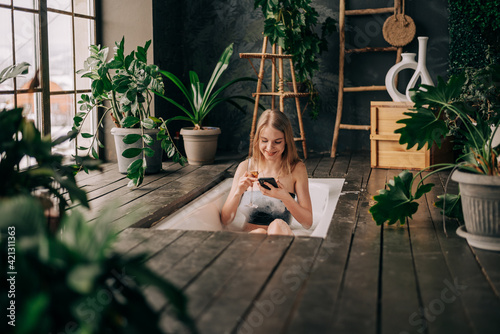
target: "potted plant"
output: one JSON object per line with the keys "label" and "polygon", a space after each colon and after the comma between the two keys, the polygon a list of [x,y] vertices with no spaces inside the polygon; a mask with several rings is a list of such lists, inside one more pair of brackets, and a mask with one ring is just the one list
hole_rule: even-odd
{"label": "potted plant", "polygon": [[189,71],[190,84],[187,88],[176,75],[170,72],[162,70],[158,71],[177,86],[188,102],[189,106],[185,107],[172,99],[158,92],[154,92],[184,112],[185,116],[176,116],[168,119],[165,124],[175,120],[180,120],[192,123],[194,127],[186,127],[181,129],[180,133],[183,137],[186,154],[189,164],[194,165],[200,165],[209,164],[214,162],[217,145],[217,139],[221,129],[217,127],[210,127],[203,125],[203,121],[212,110],[218,105],[223,102],[228,102],[237,108],[243,111],[243,108],[235,102],[235,99],[241,99],[251,102],[255,101],[247,96],[236,96],[220,97],[220,94],[233,84],[243,81],[257,81],[253,78],[243,77],[234,79],[226,83],[216,90],[215,87],[223,72],[227,69],[230,58],[233,53],[233,44],[230,44],[223,52],[206,86],[200,82],[198,75],[193,71]]}
{"label": "potted plant", "polygon": [[[401,134],[400,144],[408,144],[408,148],[415,146],[420,150],[426,143],[430,148],[434,142],[439,146],[448,134],[454,133],[457,146],[461,148],[462,154],[455,164],[442,164],[429,167],[436,169],[422,178],[414,188],[414,182],[424,170],[414,175],[408,171],[403,171],[387,184],[387,189],[382,189],[374,199],[378,202],[369,209],[377,225],[386,222],[393,224],[398,221],[402,224],[419,209],[416,200],[432,189],[433,184],[424,184],[423,181],[432,174],[447,169],[455,169],[451,177],[459,183],[460,195],[442,195],[436,205],[444,209],[444,214],[450,217],[464,218],[466,231],[461,227],[456,232],[466,237],[473,246],[489,249],[500,249],[500,162],[499,158],[500,147],[494,138],[499,129],[500,119],[500,65],[492,65],[476,72],[476,79],[483,78],[483,84],[473,86],[476,91],[470,91],[471,86],[464,73],[451,77],[446,84],[440,77],[436,87],[422,85],[423,90],[414,90],[414,112],[404,113],[410,117],[397,122],[406,125],[394,132]],[[486,110],[476,96],[485,96],[488,95]]]}
{"label": "potted plant", "polygon": [[336,31],[336,22],[333,18],[329,17],[321,23],[321,34],[316,33],[316,27],[318,24],[318,13],[311,5],[312,0],[295,1],[297,0],[254,0],[254,8],[256,9],[260,7],[265,18],[264,25],[264,35],[268,37],[271,44],[275,44],[282,47],[285,53],[292,55],[297,82],[311,93],[309,102],[312,106],[310,115],[314,118],[318,115],[318,96],[313,83],[314,74],[319,68],[318,58],[323,52],[328,50],[328,46],[327,37]]}
{"label": "potted plant", "polygon": [[96,134],[82,132],[82,125],[97,108],[103,108],[104,112],[98,123],[99,129],[106,115],[110,114],[116,126],[111,132],[115,137],[119,171],[126,174],[131,180],[128,186],[139,186],[142,182],[145,174],[152,174],[161,170],[162,160],[162,148],[176,162],[183,163],[183,158],[173,143],[163,120],[153,116],[150,107],[154,93],[163,94],[164,90],[162,78],[157,66],[153,64],[147,64],[147,51],[152,41],[147,41],[144,47],[139,46],[127,56],[124,52],[124,37],[120,42],[116,42],[114,56],[108,61],[109,48],[94,45],[90,46],[90,56],[85,60],[83,69],[77,72],[83,77],[92,79],[90,95],[82,94],[80,102],[80,111],[74,119],[74,130],[79,131],[84,138],[92,138],[91,144],[87,147],[78,146],[78,150],[86,151],[88,155],[99,158],[94,144],[102,146]]}

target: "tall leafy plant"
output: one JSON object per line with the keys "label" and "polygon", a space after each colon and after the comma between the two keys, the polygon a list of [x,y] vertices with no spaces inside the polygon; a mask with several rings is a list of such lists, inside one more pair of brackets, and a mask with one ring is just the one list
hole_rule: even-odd
{"label": "tall leafy plant", "polygon": [[214,90],[220,78],[227,68],[231,57],[233,53],[233,44],[230,44],[223,52],[207,84],[201,83],[196,72],[192,71],[189,72],[190,83],[187,88],[180,79],[171,72],[161,70],[159,72],[176,85],[183,94],[189,106],[185,107],[180,103],[158,92],[154,92],[184,112],[185,116],[176,116],[168,119],[167,122],[177,120],[181,120],[189,122],[193,124],[195,129],[203,129],[203,121],[212,110],[218,105],[223,102],[228,102],[243,112],[245,110],[234,100],[239,99],[254,102],[254,100],[246,96],[239,95],[222,97],[221,94],[229,87],[238,82],[245,81],[256,81],[254,78],[244,77],[234,79],[224,84],[216,90]]}
{"label": "tall leafy plant", "polygon": [[323,52],[328,50],[327,37],[336,31],[336,23],[334,19],[329,16],[321,25],[321,34],[316,33],[319,14],[311,4],[313,0],[255,0],[254,5],[255,9],[260,7],[265,18],[264,27],[264,35],[267,36],[272,44],[276,44],[282,47],[286,53],[292,55],[295,69],[298,81],[312,80],[314,74],[319,68],[317,57]]}
{"label": "tall leafy plant", "polygon": [[[433,183],[424,184],[424,180],[433,174],[447,169],[458,168],[474,173],[489,175],[500,176],[500,163],[498,159],[500,152],[500,146],[493,147],[492,142],[494,135],[498,131],[500,122],[500,109],[498,104],[500,97],[499,66],[494,66],[489,69],[491,73],[488,88],[496,91],[496,101],[490,105],[489,113],[480,112],[480,107],[475,100],[463,99],[462,91],[466,81],[464,73],[451,77],[447,83],[440,78],[436,87],[422,85],[423,90],[416,90],[413,99],[415,103],[413,111],[405,113],[408,117],[397,122],[406,126],[395,131],[401,135],[399,144],[407,144],[407,148],[413,148],[416,144],[418,150],[426,146],[431,147],[435,142],[439,147],[452,128],[461,136],[456,141],[462,153],[456,163],[434,165],[414,175],[406,169],[387,184],[387,189],[380,190],[378,195],[374,196],[376,203],[369,210],[378,225],[387,222],[392,225],[398,221],[402,224],[418,210],[417,200],[432,189]],[[450,217],[460,218],[461,214],[459,196],[455,195],[440,196],[440,200],[435,204],[439,207],[446,208],[444,214]],[[420,175],[431,168],[435,169],[420,179]],[[418,183],[414,186],[416,179]]]}
{"label": "tall leafy plant", "polygon": [[[84,68],[76,72],[83,77],[91,79],[91,94],[82,94],[80,103],[80,111],[74,118],[73,130],[80,132],[83,137],[92,139],[89,147],[79,146],[78,149],[97,159],[98,155],[96,148],[96,144],[103,147],[97,136],[97,131],[93,133],[83,132],[83,124],[90,119],[90,115],[100,107],[104,111],[98,122],[97,128],[101,127],[105,116],[110,114],[116,126],[126,128],[141,128],[141,135],[132,134],[125,136],[123,140],[127,144],[132,144],[138,141],[142,143],[141,148],[131,148],[124,151],[123,156],[127,158],[137,158],[129,167],[127,171],[127,177],[131,179],[129,186],[138,186],[143,182],[146,166],[146,156],[154,156],[154,151],[149,147],[155,139],[161,141],[161,146],[174,161],[183,164],[185,160],[174,145],[164,120],[152,116],[151,105],[154,94],[163,95],[164,91],[163,83],[159,68],[155,64],[147,64],[147,53],[152,41],[147,41],[143,47],[139,46],[127,56],[124,50],[124,37],[120,42],[116,42],[113,57],[108,60],[109,48],[96,45],[90,46],[90,56],[84,61]],[[159,132],[156,139],[145,133],[143,129],[152,129],[159,128]]]}

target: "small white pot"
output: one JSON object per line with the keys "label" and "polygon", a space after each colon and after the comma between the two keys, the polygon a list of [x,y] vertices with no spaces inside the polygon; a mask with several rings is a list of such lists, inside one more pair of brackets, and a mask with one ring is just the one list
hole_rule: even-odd
{"label": "small white pot", "polygon": [[202,130],[195,130],[194,127],[182,128],[180,133],[183,137],[185,150],[189,165],[204,165],[213,163],[215,159],[218,137],[221,132],[220,128],[216,127],[206,127]]}

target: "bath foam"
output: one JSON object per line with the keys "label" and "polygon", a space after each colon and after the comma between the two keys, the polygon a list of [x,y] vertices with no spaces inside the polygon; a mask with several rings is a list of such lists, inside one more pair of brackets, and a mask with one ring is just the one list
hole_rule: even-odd
{"label": "bath foam", "polygon": [[[242,231],[246,219],[242,213],[237,212],[233,222],[227,226],[223,226],[220,220],[220,211],[227,197],[234,179],[230,178],[225,180],[210,190],[176,212],[153,226],[154,229],[169,229],[192,230],[219,231],[225,230],[232,231]],[[296,236],[307,236],[325,238],[344,183],[344,179],[320,178],[311,178],[309,181],[309,187],[313,209],[313,226],[309,229],[304,229],[294,218],[291,223],[290,226]]]}

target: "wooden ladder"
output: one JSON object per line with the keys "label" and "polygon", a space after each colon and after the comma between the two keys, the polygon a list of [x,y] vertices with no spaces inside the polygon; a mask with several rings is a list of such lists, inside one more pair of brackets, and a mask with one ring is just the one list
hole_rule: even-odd
{"label": "wooden ladder", "polygon": [[[284,54],[282,48],[272,44],[272,53],[267,53],[268,41],[268,37],[264,37],[262,51],[261,53],[240,53],[240,58],[248,59],[258,78],[256,92],[252,94],[255,98],[255,102],[251,129],[250,134],[250,141],[249,154],[251,154],[252,146],[255,135],[260,98],[262,96],[271,96],[271,109],[276,109],[276,103],[275,98],[279,96],[279,110],[284,113],[284,99],[289,98],[294,98],[297,112],[300,133],[300,137],[294,139],[295,142],[302,142],[303,153],[304,159],[307,159],[307,153],[306,140],[302,118],[302,114],[299,97],[308,97],[311,93],[298,93],[297,86],[292,57],[293,56]],[[271,84],[272,88],[270,92],[262,92],[262,85],[264,78],[264,68],[266,59],[271,59],[272,63],[272,67]],[[284,60],[289,59],[289,64],[293,87],[293,92],[284,92]],[[258,73],[251,60],[252,58],[256,59],[260,59],[260,67]],[[276,74],[278,78],[278,91],[276,91]],[[278,53],[275,52],[278,48]]]}
{"label": "wooden ladder", "polygon": [[341,122],[343,107],[343,98],[344,92],[386,91],[385,85],[378,86],[374,85],[370,86],[344,87],[344,67],[345,55],[351,53],[380,52],[397,51],[396,64],[401,60],[402,47],[368,47],[356,49],[346,49],[345,44],[345,16],[372,15],[401,12],[400,0],[394,0],[394,7],[377,8],[350,10],[345,10],[345,0],[340,0],[339,7],[339,77],[338,100],[336,119],[331,150],[331,158],[335,157],[337,149],[339,133],[340,129],[353,130],[370,130],[370,125],[364,125],[342,124]]}

